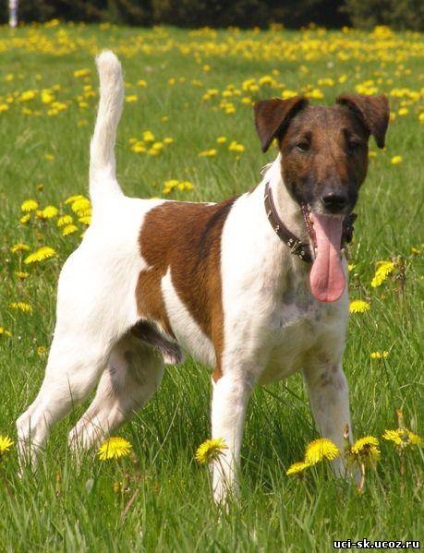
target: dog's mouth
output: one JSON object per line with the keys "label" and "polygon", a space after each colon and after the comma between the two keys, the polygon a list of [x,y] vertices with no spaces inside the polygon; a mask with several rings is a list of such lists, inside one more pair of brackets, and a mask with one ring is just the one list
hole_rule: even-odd
{"label": "dog's mouth", "polygon": [[344,217],[317,213],[309,208],[304,206],[302,209],[311,244],[311,249],[313,253],[313,263],[309,277],[309,281],[312,294],[318,300],[322,302],[336,302],[342,295],[346,286],[346,279],[343,268],[341,251],[344,226]]}

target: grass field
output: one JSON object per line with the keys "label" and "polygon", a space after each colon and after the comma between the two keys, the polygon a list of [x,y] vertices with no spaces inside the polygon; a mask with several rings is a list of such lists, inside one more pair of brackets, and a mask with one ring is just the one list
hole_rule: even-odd
{"label": "grass field", "polygon": [[[424,36],[378,28],[371,33],[309,29],[301,32],[271,31],[185,31],[163,28],[147,30],[110,27],[63,26],[53,23],[42,27],[0,28],[0,226],[0,369],[1,383],[0,434],[16,440],[14,421],[35,397],[41,382],[54,323],[56,281],[64,260],[77,245],[90,219],[88,202],[71,197],[87,193],[88,151],[98,97],[93,57],[104,47],[115,49],[124,64],[127,97],[117,147],[119,179],[128,195],[197,200],[218,200],[249,189],[259,182],[259,169],[276,155],[274,150],[262,156],[253,125],[252,106],[254,99],[303,93],[317,103],[332,103],[339,92],[388,93],[393,116],[384,152],[371,145],[369,176],[361,194],[351,261],[351,299],[366,301],[366,312],[352,313],[344,365],[350,385],[355,436],[373,435],[380,440],[381,457],[376,470],[367,471],[365,492],[358,494],[354,484],[337,481],[324,463],[309,471],[303,480],[284,474],[291,463],[302,458],[306,444],[317,437],[300,376],[256,391],[249,407],[242,453],[242,491],[240,503],[220,518],[213,505],[207,469],[194,461],[195,448],[209,436],[210,373],[192,360],[167,370],[162,386],[150,404],[118,433],[132,443],[134,454],[119,461],[101,462],[95,452],[86,454],[78,467],[71,459],[66,444],[66,434],[82,413],[81,405],[54,430],[35,479],[29,473],[19,480],[15,445],[0,460],[1,496],[0,549],[9,552],[55,551],[242,552],[331,552],[333,540],[420,540],[424,545],[424,448],[405,447],[403,476],[397,447],[381,438],[385,430],[397,428],[396,409],[402,408],[407,427],[423,436],[423,250]],[[392,262],[380,283],[373,280],[380,261]],[[51,247],[44,256],[39,247]]]}

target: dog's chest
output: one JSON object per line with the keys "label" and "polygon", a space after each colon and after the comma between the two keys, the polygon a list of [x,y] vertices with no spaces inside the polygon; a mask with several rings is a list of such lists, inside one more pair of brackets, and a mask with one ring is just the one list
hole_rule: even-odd
{"label": "dog's chest", "polygon": [[269,344],[267,351],[267,360],[259,381],[265,383],[284,378],[300,370],[315,357],[319,357],[334,341],[342,343],[344,339],[345,329],[345,322],[340,306],[325,305],[311,299],[303,301],[287,302],[281,301],[272,312],[269,320],[268,335],[265,343]]}

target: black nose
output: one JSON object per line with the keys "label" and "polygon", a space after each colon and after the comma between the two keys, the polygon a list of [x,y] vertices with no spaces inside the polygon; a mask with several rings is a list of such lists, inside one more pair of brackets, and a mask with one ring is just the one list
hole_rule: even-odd
{"label": "black nose", "polygon": [[348,204],[348,199],[347,195],[341,193],[333,192],[329,192],[324,194],[321,198],[322,203],[325,209],[331,212],[336,213],[344,209]]}

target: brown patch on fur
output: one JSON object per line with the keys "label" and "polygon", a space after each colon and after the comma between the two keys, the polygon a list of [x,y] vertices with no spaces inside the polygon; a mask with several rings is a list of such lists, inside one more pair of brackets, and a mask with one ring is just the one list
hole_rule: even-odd
{"label": "brown patch on fur", "polygon": [[214,346],[217,360],[214,379],[218,380],[221,375],[221,356],[223,348],[223,320],[222,289],[220,263],[221,259],[221,236],[224,223],[235,199],[234,197],[221,203],[213,205],[184,202],[167,202],[153,209],[147,214],[141,230],[139,241],[141,254],[150,268],[140,273],[136,291],[137,308],[140,316],[158,323],[170,336],[174,336],[167,314],[161,290],[161,281],[170,267],[172,282],[180,299],[201,329],[211,340]]}

